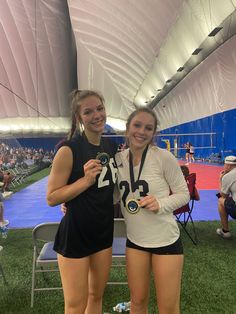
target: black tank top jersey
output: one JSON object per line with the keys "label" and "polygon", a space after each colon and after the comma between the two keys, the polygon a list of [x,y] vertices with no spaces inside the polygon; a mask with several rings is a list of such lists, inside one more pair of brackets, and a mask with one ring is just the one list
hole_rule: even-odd
{"label": "black tank top jersey", "polygon": [[98,152],[105,152],[109,154],[110,158],[109,165],[104,166],[94,185],[70,201],[66,203],[67,207],[66,215],[62,219],[55,239],[54,250],[58,253],[66,257],[73,258],[81,258],[92,254],[112,246],[113,234],[114,206],[113,208],[113,193],[117,170],[114,160],[114,156],[117,150],[117,144],[106,138],[102,138],[100,147],[88,142],[86,138],[82,136],[76,138],[65,142],[62,146],[67,146],[71,148],[73,155],[73,165],[71,174],[67,184],[72,183],[84,176],[83,166],[89,159],[95,159]]}

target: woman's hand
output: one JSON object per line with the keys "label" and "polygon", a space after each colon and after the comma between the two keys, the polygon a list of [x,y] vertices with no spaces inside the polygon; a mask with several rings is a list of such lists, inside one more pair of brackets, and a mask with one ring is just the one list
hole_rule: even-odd
{"label": "woman's hand", "polygon": [[155,196],[151,195],[146,195],[148,196],[143,197],[139,202],[140,207],[144,208],[155,213],[157,213],[159,211],[160,207],[158,202]]}
{"label": "woman's hand", "polygon": [[84,166],[84,176],[87,181],[89,186],[93,185],[94,184],[96,180],[96,176],[100,174],[102,172],[102,168],[101,161],[97,159],[90,159]]}

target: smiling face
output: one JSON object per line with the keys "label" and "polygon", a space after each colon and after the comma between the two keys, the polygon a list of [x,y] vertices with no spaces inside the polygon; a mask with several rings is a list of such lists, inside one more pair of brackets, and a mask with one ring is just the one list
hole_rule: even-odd
{"label": "smiling face", "polygon": [[146,112],[138,112],[130,121],[130,122],[127,127],[127,136],[129,141],[129,145],[131,149],[136,149],[134,150],[140,149],[140,150],[144,149],[147,145],[151,143],[156,130],[155,120],[153,116],[150,113]]}
{"label": "smiling face", "polygon": [[105,125],[106,121],[106,113],[104,105],[98,96],[88,96],[82,100],[80,105],[79,108],[79,112],[77,116],[77,121],[78,121],[83,124],[85,132],[86,133],[94,133],[101,134],[104,130]]}

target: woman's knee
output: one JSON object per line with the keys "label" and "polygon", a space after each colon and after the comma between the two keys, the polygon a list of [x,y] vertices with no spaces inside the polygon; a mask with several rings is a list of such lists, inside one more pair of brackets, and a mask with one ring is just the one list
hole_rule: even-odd
{"label": "woman's knee", "polygon": [[165,303],[158,302],[158,313],[163,314],[180,314],[180,307],[178,302],[177,301],[173,304],[169,302],[165,302]]}
{"label": "woman's knee", "polygon": [[142,311],[147,310],[148,306],[148,298],[147,296],[135,295],[131,295],[131,310],[136,311]]}
{"label": "woman's knee", "polygon": [[79,296],[71,296],[65,297],[65,313],[67,314],[80,313],[84,313],[86,308],[88,299],[88,295],[86,294],[84,294]]}
{"label": "woman's knee", "polygon": [[131,305],[130,310],[131,308],[131,314],[132,312],[137,313],[148,313],[148,306],[145,302],[145,304],[141,303],[136,303],[136,302],[131,300]]}
{"label": "woman's knee", "polygon": [[88,297],[89,299],[95,301],[93,302],[98,302],[102,300],[103,296],[103,292],[105,291],[94,290],[90,290],[88,294]]}

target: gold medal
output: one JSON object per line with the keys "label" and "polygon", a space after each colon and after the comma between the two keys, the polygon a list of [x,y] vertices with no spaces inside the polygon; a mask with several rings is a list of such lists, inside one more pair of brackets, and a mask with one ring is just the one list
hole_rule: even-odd
{"label": "gold medal", "polygon": [[135,199],[131,199],[126,202],[126,207],[127,211],[131,214],[135,214],[139,212],[140,208],[138,201]]}
{"label": "gold medal", "polygon": [[[137,189],[137,183],[139,182],[144,163],[148,149],[149,145],[147,145],[142,154],[139,170],[138,176],[136,182],[134,176],[133,161],[133,157],[130,149],[129,152],[129,165],[130,179],[130,183],[131,189],[130,189],[132,193],[134,198],[133,199],[129,199],[126,203],[126,210],[131,214],[137,214],[140,210],[139,201],[140,199],[139,198],[135,198],[135,192]],[[145,194],[147,194],[148,190],[147,191]]]}
{"label": "gold medal", "polygon": [[101,162],[102,166],[107,166],[109,164],[110,158],[109,154],[106,153],[106,152],[102,152],[97,154],[96,159],[99,159]]}

